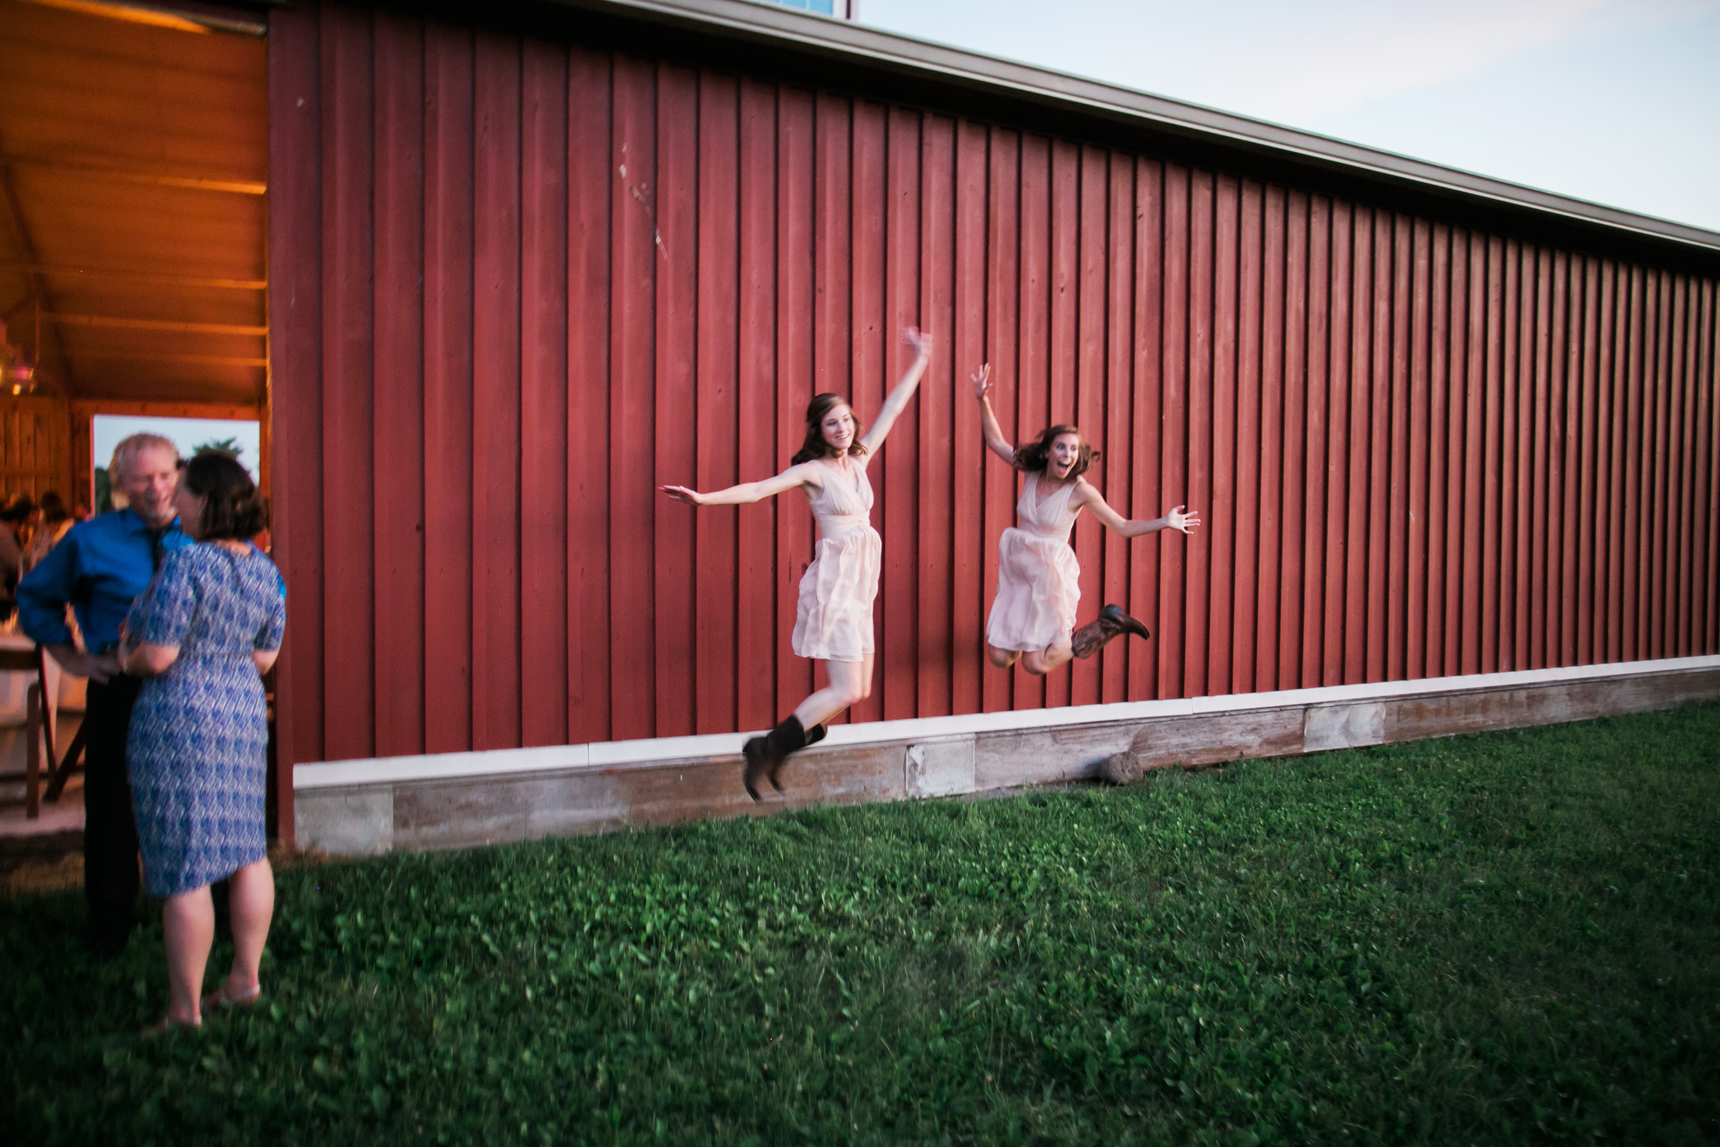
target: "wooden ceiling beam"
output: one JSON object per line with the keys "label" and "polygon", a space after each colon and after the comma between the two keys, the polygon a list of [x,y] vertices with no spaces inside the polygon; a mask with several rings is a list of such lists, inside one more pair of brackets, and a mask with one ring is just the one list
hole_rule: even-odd
{"label": "wooden ceiling beam", "polygon": [[81,358],[134,362],[168,363],[194,365],[252,367],[266,367],[268,360],[264,357],[220,356],[160,353],[129,352],[121,350],[109,351],[82,351]]}
{"label": "wooden ceiling beam", "polygon": [[135,184],[257,196],[267,195],[267,182],[254,180],[215,178],[148,170],[90,161],[39,156],[11,156],[8,161],[13,165]]}
{"label": "wooden ceiling beam", "polygon": [[269,331],[266,325],[252,325],[188,322],[52,312],[44,311],[41,315],[42,321],[59,325],[152,331],[230,335],[263,336]]}
{"label": "wooden ceiling beam", "polygon": [[130,271],[65,264],[27,263],[21,260],[0,260],[0,266],[19,267],[33,274],[51,275],[143,283],[166,286],[251,291],[262,291],[267,289],[267,279],[226,279]]}

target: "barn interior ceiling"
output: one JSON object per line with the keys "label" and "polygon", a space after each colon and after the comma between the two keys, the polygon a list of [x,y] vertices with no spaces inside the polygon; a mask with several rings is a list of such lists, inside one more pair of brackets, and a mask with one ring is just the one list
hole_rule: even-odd
{"label": "barn interior ceiling", "polygon": [[73,0],[0,0],[0,317],[12,360],[5,383],[76,398],[243,403],[265,400],[267,347],[265,263],[267,148],[265,41],[232,21],[203,21],[138,7]]}

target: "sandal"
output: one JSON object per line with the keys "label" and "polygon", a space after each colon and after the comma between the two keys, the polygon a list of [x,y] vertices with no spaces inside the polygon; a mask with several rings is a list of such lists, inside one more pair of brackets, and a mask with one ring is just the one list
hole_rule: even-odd
{"label": "sandal", "polygon": [[225,986],[201,998],[200,1011],[211,1012],[224,1008],[247,1008],[255,1006],[260,999],[261,989],[260,984],[236,996],[227,994]]}

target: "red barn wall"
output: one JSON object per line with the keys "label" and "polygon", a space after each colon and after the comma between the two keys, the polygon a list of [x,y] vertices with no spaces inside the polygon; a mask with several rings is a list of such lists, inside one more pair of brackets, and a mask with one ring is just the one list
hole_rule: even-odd
{"label": "red barn wall", "polygon": [[[1715,282],[1128,153],[842,94],[359,9],[307,3],[271,14],[271,340],[278,548],[292,596],[281,705],[284,758],[311,761],[732,731],[773,723],[812,687],[812,668],[789,652],[796,586],[814,537],[804,498],[698,512],[657,495],[660,482],[717,488],[786,466],[814,391],[844,392],[868,419],[908,360],[897,331],[918,322],[939,339],[925,383],[873,468],[884,547],[877,688],[856,721],[1265,690],[1720,652]],[[1146,518],[1182,502],[1202,511],[1199,534],[1122,541],[1085,519],[1076,528],[1085,621],[1105,601],[1121,602],[1155,631],[1043,680],[986,667],[982,644],[999,532],[1012,523],[1016,478],[984,453],[968,372],[991,361],[1006,433],[1074,420],[1104,452],[1091,477],[1122,514]]]}

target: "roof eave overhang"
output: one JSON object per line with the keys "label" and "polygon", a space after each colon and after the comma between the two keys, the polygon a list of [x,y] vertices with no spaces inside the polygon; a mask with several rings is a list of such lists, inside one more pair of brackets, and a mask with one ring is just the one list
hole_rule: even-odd
{"label": "roof eave overhang", "polygon": [[[1136,146],[1178,159],[1330,194],[1365,199],[1443,216],[1465,225],[1508,228],[1532,240],[1567,243],[1617,256],[1664,260],[1710,273],[1720,268],[1720,233],[1569,197],[1181,101],[753,0],[527,0],[511,7],[515,17],[577,16],[587,30],[671,56],[736,67],[766,67],[783,77],[887,100],[915,101],[1013,126]],[[473,11],[463,0],[445,0],[444,10]]]}

